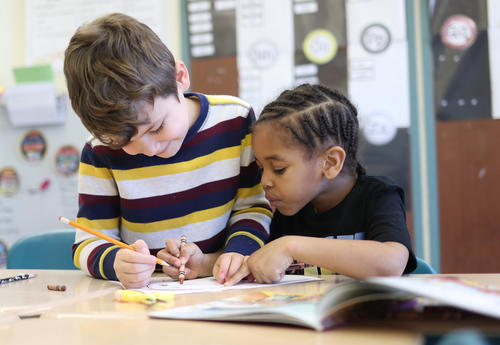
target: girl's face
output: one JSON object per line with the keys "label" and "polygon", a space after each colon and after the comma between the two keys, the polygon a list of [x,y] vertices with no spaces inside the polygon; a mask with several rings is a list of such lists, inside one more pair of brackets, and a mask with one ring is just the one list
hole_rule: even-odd
{"label": "girl's face", "polygon": [[304,149],[297,145],[289,145],[289,141],[285,140],[284,133],[267,123],[261,123],[255,127],[252,140],[252,145],[258,166],[262,169],[262,176],[261,181],[266,196],[272,207],[277,209],[284,215],[294,215],[321,192],[322,184],[322,161],[321,156],[314,156],[310,159],[306,158]]}

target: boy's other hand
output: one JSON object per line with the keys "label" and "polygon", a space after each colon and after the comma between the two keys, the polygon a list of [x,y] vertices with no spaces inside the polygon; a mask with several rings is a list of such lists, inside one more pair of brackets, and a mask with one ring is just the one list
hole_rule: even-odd
{"label": "boy's other hand", "polygon": [[150,254],[147,244],[142,240],[137,240],[132,246],[136,251],[123,248],[118,251],[115,258],[113,267],[119,280],[125,288],[139,288],[145,286],[149,281],[155,269],[156,262],[156,258]]}
{"label": "boy's other hand", "polygon": [[[227,286],[235,284],[245,277],[250,273],[247,268],[246,263],[247,258],[249,257],[235,252],[229,252],[220,255],[215,263],[213,267],[213,275],[218,282]],[[237,271],[238,275],[233,278],[233,277]]]}
{"label": "boy's other hand", "polygon": [[185,279],[193,279],[201,275],[204,269],[204,255],[200,248],[194,243],[188,242],[181,247],[181,243],[179,239],[172,239],[174,238],[166,240],[166,248],[159,251],[157,255],[158,257],[168,263],[171,267],[163,266],[162,271],[174,279],[179,278],[179,268],[183,262],[185,265]]}

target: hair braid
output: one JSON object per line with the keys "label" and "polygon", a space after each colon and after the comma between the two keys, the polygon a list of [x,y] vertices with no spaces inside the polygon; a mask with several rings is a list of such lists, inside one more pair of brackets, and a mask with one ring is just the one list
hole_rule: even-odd
{"label": "hair braid", "polygon": [[359,125],[355,106],[341,93],[321,85],[302,84],[294,89],[283,91],[276,100],[265,106],[255,125],[269,121],[290,133],[295,142],[305,147],[310,155],[323,148],[325,144],[333,144],[342,147],[346,152],[346,159],[343,167],[352,174],[365,175],[365,170],[357,158]]}

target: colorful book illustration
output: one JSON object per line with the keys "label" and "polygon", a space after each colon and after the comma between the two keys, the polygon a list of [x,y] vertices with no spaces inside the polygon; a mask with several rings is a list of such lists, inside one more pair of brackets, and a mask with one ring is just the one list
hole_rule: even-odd
{"label": "colorful book illustration", "polygon": [[336,284],[322,296],[264,291],[255,291],[235,297],[194,305],[152,312],[148,315],[153,318],[257,322],[288,324],[320,330],[324,330],[344,325],[367,315],[383,317],[402,310],[419,310],[415,306],[430,302],[452,307],[494,318],[500,319],[500,286],[484,286],[473,281],[454,277],[432,276],[411,276],[407,277],[376,277],[361,281],[352,280]]}

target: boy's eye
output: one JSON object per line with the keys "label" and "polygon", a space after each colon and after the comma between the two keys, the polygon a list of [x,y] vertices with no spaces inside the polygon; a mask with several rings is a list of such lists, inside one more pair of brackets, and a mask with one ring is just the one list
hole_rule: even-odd
{"label": "boy's eye", "polygon": [[278,175],[282,175],[286,170],[286,168],[281,168],[279,169],[273,169],[274,173]]}
{"label": "boy's eye", "polygon": [[164,126],[163,121],[160,126],[157,129],[153,130],[150,131],[151,134],[157,134],[162,130]]}

